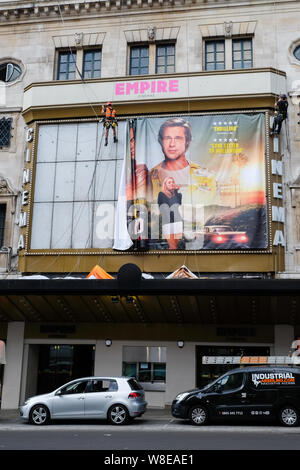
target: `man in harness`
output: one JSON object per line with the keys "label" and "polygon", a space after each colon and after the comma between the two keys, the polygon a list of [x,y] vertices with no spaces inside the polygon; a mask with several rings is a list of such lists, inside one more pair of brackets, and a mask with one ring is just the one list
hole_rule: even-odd
{"label": "man in harness", "polygon": [[273,125],[270,134],[271,136],[275,134],[275,135],[279,135],[282,125],[283,121],[286,120],[287,116],[287,112],[288,106],[287,96],[285,94],[281,94],[275,106],[275,111]]}
{"label": "man in harness", "polygon": [[110,127],[112,127],[113,131],[114,140],[115,144],[118,141],[117,136],[116,129],[118,124],[116,118],[116,110],[112,108],[112,103],[108,101],[106,105],[102,105],[102,113],[105,113],[103,124],[105,128],[105,146],[109,145],[108,144],[108,136]]}

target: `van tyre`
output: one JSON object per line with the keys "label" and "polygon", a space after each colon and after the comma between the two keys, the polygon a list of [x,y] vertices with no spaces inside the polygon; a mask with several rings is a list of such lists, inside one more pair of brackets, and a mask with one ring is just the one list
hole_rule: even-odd
{"label": "van tyre", "polygon": [[286,405],[282,408],[279,413],[279,419],[282,425],[286,426],[291,427],[297,426],[299,423],[299,413],[297,409],[295,407]]}
{"label": "van tyre", "polygon": [[126,407],[120,404],[116,404],[111,407],[108,412],[108,420],[110,424],[117,425],[123,425],[128,423],[129,421],[129,415],[128,411]]}
{"label": "van tyre", "polygon": [[40,426],[43,425],[48,424],[50,420],[50,414],[48,408],[44,405],[35,405],[31,410],[29,416],[29,422],[32,424]]}
{"label": "van tyre", "polygon": [[192,424],[197,426],[204,425],[208,423],[208,413],[206,409],[200,405],[191,408],[189,412],[189,419]]}

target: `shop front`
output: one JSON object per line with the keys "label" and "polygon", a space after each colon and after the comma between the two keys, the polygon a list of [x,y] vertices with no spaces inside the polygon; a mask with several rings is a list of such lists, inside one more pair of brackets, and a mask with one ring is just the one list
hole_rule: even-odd
{"label": "shop front", "polygon": [[[149,279],[131,280],[129,274],[127,280],[59,279],[6,280],[2,282],[0,294],[2,313],[7,320],[6,353],[1,408],[14,408],[27,397],[43,391],[48,391],[78,376],[96,375],[117,376],[124,374],[138,377],[145,390],[149,406],[160,407],[168,406],[178,391],[203,385],[232,366],[225,363],[209,365],[202,363],[205,356],[288,356],[298,331],[299,319],[299,284],[297,280],[263,279]],[[66,318],[66,307],[73,314],[73,322]],[[237,314],[243,321],[238,321]]]}

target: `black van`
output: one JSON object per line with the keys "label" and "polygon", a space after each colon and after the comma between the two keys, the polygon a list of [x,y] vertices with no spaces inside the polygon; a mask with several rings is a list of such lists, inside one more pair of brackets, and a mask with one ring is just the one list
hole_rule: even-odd
{"label": "black van", "polygon": [[238,419],[277,419],[283,426],[298,426],[300,416],[300,368],[272,366],[266,367],[256,367],[252,366],[231,370],[203,388],[180,393],[172,403],[172,414],[175,418],[188,419],[195,425],[204,425],[215,419],[229,418],[233,420]]}

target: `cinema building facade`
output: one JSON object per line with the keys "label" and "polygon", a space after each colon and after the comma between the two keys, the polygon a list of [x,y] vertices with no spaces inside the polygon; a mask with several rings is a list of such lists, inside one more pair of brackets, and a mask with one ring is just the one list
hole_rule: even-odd
{"label": "cinema building facade", "polygon": [[[0,199],[3,226],[1,234],[0,337],[6,348],[6,363],[2,365],[1,409],[15,408],[28,396],[49,391],[74,378],[91,375],[135,375],[144,386],[149,407],[167,407],[178,392],[205,384],[234,365],[222,363],[224,357],[287,357],[295,351],[294,342],[300,334],[299,303],[299,187],[297,167],[300,133],[296,115],[299,111],[296,79],[299,65],[298,1],[273,2],[223,1],[108,1],[50,2],[11,2],[1,5],[0,34],[6,37],[6,51],[2,50],[3,78],[2,129],[9,142],[0,149],[2,161]],[[269,136],[278,95],[288,95],[289,119],[284,122],[279,136]],[[110,128],[106,147],[101,105],[111,101],[117,113],[117,143]],[[180,147],[185,162],[179,170],[170,164]],[[170,178],[176,186],[171,206],[165,186]],[[88,276],[96,266],[101,278]],[[274,32],[281,31],[280,45]],[[205,357],[214,357],[210,364],[205,363]]]}

